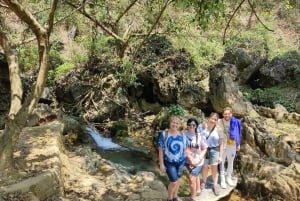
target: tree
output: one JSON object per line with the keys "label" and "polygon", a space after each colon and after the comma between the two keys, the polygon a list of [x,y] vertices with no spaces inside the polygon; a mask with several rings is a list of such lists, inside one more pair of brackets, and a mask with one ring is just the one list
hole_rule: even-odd
{"label": "tree", "polygon": [[[178,19],[173,19],[179,16],[165,15],[167,9],[172,6],[184,10],[190,10],[194,15],[194,21],[196,21],[200,27],[207,28],[210,19],[220,17],[224,10],[224,5],[223,0],[206,1],[192,0],[151,0],[143,1],[139,0],[123,1],[105,1],[93,0],[89,1],[85,0],[81,1],[77,1],[65,0],[64,2],[71,7],[75,9],[81,14],[93,22],[95,26],[101,29],[115,40],[118,57],[123,59],[128,49],[131,49],[129,61],[130,59],[133,63],[137,54],[144,43],[152,34],[169,34],[176,31],[178,24]],[[186,23],[179,25],[183,27],[186,26]],[[173,14],[177,15],[178,13]]]}
{"label": "tree", "polygon": [[50,45],[49,40],[53,27],[54,21],[54,17],[58,2],[58,0],[53,0],[49,12],[48,19],[46,25],[42,26],[31,12],[22,4],[15,0],[0,0],[0,6],[8,13],[12,11],[21,21],[25,23],[32,32],[37,41],[38,51],[38,73],[36,81],[30,93],[23,102],[21,101],[23,93],[20,75],[20,71],[16,47],[17,47],[15,43],[13,43],[9,36],[10,31],[2,16],[0,24],[0,45],[3,50],[7,60],[9,67],[11,97],[11,101],[9,113],[6,118],[4,133],[0,137],[0,169],[11,168],[13,167],[13,152],[16,141],[21,132],[24,127],[29,116],[32,112],[39,100],[43,91],[46,81],[48,69]]}

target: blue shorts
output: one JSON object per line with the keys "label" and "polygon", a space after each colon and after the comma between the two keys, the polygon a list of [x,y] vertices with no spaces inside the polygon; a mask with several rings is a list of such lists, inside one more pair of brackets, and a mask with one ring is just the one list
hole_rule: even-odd
{"label": "blue shorts", "polygon": [[207,149],[208,152],[209,150],[209,159],[205,158],[204,164],[205,163],[207,165],[217,165],[218,163],[219,156],[220,154],[219,150],[213,149]]}
{"label": "blue shorts", "polygon": [[166,161],[164,161],[164,164],[166,168],[166,172],[168,176],[170,182],[175,182],[182,176],[185,165],[185,160],[181,161],[183,162],[171,162],[173,163]]}
{"label": "blue shorts", "polygon": [[200,173],[202,169],[202,166],[200,166],[190,167],[190,165],[186,163],[185,165],[187,169],[189,172],[189,174],[195,177],[197,177]]}

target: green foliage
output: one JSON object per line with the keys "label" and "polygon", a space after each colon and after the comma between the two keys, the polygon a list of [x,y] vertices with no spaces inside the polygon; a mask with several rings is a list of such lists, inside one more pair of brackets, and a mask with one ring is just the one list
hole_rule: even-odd
{"label": "green foliage", "polygon": [[128,134],[128,126],[126,122],[124,121],[116,121],[115,123],[114,121],[110,130],[111,132],[111,136],[114,137],[126,137],[130,136]]}
{"label": "green foliage", "polygon": [[55,69],[56,75],[56,76],[60,76],[60,75],[64,74],[74,68],[76,66],[72,63],[69,62],[65,63],[61,65]]}
{"label": "green foliage", "polygon": [[224,1],[222,0],[203,1],[195,0],[177,0],[174,2],[176,2],[178,6],[184,9],[193,9],[194,11],[194,15],[193,20],[197,22],[199,26],[203,29],[207,29],[209,26],[209,21],[213,19],[216,20],[220,19],[224,14],[225,8]]}
{"label": "green foliage", "polygon": [[49,69],[54,69],[58,66],[63,64],[63,61],[60,55],[60,52],[54,49],[51,49],[50,51],[49,58],[50,62],[49,60]]}
{"label": "green foliage", "polygon": [[116,73],[116,77],[122,84],[123,88],[134,87],[136,87],[140,85],[141,84],[137,82],[137,76],[134,70],[133,65],[130,61],[126,60],[124,60],[121,66],[121,70]]}
{"label": "green foliage", "polygon": [[184,115],[184,111],[182,107],[180,105],[176,104],[171,104],[167,109],[168,114],[171,116],[171,115],[182,116]]}
{"label": "green foliage", "polygon": [[260,88],[253,90],[246,90],[243,92],[246,99],[247,99],[254,104],[261,105],[267,107],[274,108],[275,104],[280,104],[284,106],[289,112],[295,112],[296,108],[296,105],[295,105],[297,97],[297,93],[285,91],[287,90],[285,88],[271,87],[273,88],[260,89]]}
{"label": "green foliage", "polygon": [[38,63],[38,51],[37,46],[28,44],[29,45],[21,46],[20,46],[18,50],[19,54],[19,64],[22,71],[28,71],[33,70],[37,67]]}
{"label": "green foliage", "polygon": [[68,62],[66,63],[65,63],[59,66],[54,70],[49,70],[47,79],[47,83],[50,85],[53,85],[55,83],[55,79],[59,76],[68,72],[76,66],[72,63]]}
{"label": "green foliage", "polygon": [[[260,12],[260,17],[265,26],[258,22],[253,19],[248,21],[248,23],[246,26],[240,21],[234,18],[230,25],[231,25],[227,31],[226,40],[225,42],[226,48],[236,49],[242,47],[246,49],[250,52],[254,52],[258,55],[267,55],[270,60],[277,56],[282,55],[286,52],[295,50],[296,52],[299,48],[299,45],[288,38],[283,36],[284,33],[281,32],[281,30],[277,30],[277,26],[278,22],[277,16],[270,14],[270,10],[264,10]],[[296,30],[296,27],[291,28],[291,30]],[[287,23],[290,25],[293,23]]]}
{"label": "green foliage", "polygon": [[86,63],[88,61],[88,57],[85,52],[85,51],[82,50],[82,51],[75,49],[72,50],[72,55],[70,59],[72,63],[79,64]]}

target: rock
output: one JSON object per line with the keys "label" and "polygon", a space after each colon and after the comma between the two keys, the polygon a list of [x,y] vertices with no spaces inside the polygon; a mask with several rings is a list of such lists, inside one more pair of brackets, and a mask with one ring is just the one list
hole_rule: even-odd
{"label": "rock", "polygon": [[28,127],[23,130],[16,145],[16,151],[14,154],[14,160],[18,161],[18,168],[27,173],[21,181],[8,185],[0,187],[0,195],[17,192],[28,193],[32,193],[32,201],[37,199],[33,199],[35,196],[39,200],[45,200],[50,197],[56,195],[63,195],[61,183],[62,185],[61,168],[60,152],[62,151],[61,138],[61,134],[63,129],[63,125],[57,122],[54,122],[50,124],[38,127]]}
{"label": "rock", "polygon": [[[219,185],[219,190],[220,194],[217,196],[213,193],[212,188],[212,186],[213,182],[211,177],[210,175],[207,179],[207,187],[202,190],[201,195],[196,198],[195,201],[201,201],[206,200],[213,201],[217,201],[223,198],[228,196],[236,187],[237,185],[238,179],[236,178],[233,179],[234,185],[235,186],[230,186],[228,185],[226,189],[222,189]],[[188,198],[184,198],[185,201]]]}
{"label": "rock", "polygon": [[248,194],[259,192],[262,197],[267,197],[268,199],[281,200],[297,200],[300,195],[300,191],[299,156],[294,145],[299,141],[298,135],[282,134],[278,136],[273,135],[271,131],[264,123],[264,122],[256,118],[246,118],[244,118],[243,127],[243,142],[240,153],[238,155],[239,160],[237,161],[241,178],[240,186],[247,191]]}
{"label": "rock", "polygon": [[234,115],[239,116],[245,116],[249,115],[255,117],[253,116],[258,116],[251,103],[245,100],[244,99],[242,94],[239,89],[237,81],[236,81],[238,74],[237,68],[233,65],[225,63],[221,63],[216,65],[210,69],[210,80],[209,84],[210,88],[210,93],[209,97],[215,111],[221,113],[226,106],[231,106],[233,110]]}
{"label": "rock", "polygon": [[272,61],[268,63],[259,69],[259,73],[258,77],[260,81],[259,83],[259,87],[266,88],[278,85],[286,82],[294,77],[294,64],[288,60],[275,57]]}

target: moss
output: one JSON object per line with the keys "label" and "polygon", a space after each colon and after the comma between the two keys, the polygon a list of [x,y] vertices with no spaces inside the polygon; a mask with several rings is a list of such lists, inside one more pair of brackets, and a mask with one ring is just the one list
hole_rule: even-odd
{"label": "moss", "polygon": [[130,136],[128,134],[128,126],[126,122],[124,121],[117,121],[113,123],[111,129],[111,136],[114,137],[126,137]]}

